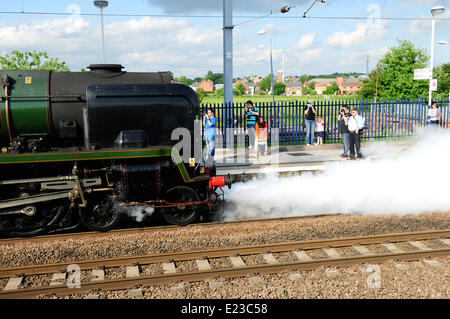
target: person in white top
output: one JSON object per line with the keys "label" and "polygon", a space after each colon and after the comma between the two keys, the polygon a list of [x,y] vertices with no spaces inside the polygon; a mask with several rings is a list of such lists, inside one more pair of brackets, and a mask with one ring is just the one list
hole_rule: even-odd
{"label": "person in white top", "polygon": [[314,145],[322,145],[323,143],[324,127],[324,123],[321,115],[317,117],[316,125],[316,129],[317,143]]}
{"label": "person in white top", "polygon": [[428,109],[428,124],[431,125],[439,125],[441,114],[440,108],[437,107],[437,102],[433,102],[431,107],[432,108]]}
{"label": "person in white top", "polygon": [[[348,120],[348,125],[350,145],[350,156],[346,159],[355,159],[355,153],[358,159],[363,157],[360,151],[360,131],[364,126],[364,120],[358,113],[358,109],[354,107],[351,111],[351,115]],[[356,147],[356,152],[354,151]]]}

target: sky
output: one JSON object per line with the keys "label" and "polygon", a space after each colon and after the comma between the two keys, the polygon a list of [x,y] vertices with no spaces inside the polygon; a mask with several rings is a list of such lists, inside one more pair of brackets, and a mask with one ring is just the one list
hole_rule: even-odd
{"label": "sky", "polygon": [[[369,71],[376,68],[377,61],[400,39],[409,40],[430,54],[431,38],[431,8],[437,5],[443,5],[447,10],[436,20],[434,66],[450,62],[450,45],[437,45],[438,40],[450,41],[450,0],[358,0],[328,0],[324,3],[317,2],[303,19],[303,13],[315,0],[233,0],[233,77],[241,77],[251,75],[265,76],[270,73],[269,42],[271,38],[274,73],[282,69],[284,56],[285,75],[318,74],[329,74],[335,72],[353,72],[366,73],[368,61]],[[109,5],[104,11],[105,63],[122,64],[127,71],[145,72],[158,71],[170,71],[177,77],[184,75],[189,78],[202,77],[209,71],[223,73],[223,0],[109,0]],[[72,71],[77,71],[89,65],[102,62],[100,10],[96,8],[91,0],[74,1],[58,0],[1,0],[0,19],[0,54],[5,55],[13,50],[26,51],[46,51],[50,56],[66,62]],[[280,8],[286,4],[293,7],[288,13],[280,14]],[[262,28],[268,31],[263,35],[257,35]]]}

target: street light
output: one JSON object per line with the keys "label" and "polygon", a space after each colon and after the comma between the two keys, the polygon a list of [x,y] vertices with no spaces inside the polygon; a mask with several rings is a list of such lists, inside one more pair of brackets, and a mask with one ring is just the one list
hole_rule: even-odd
{"label": "street light", "polygon": [[[270,51],[270,55],[271,73],[271,87],[273,103],[273,107],[275,107],[274,88],[274,83],[273,79],[274,77],[273,73],[273,69],[272,50],[272,38],[270,34],[269,35]],[[258,31],[258,35],[263,35],[267,33],[268,32],[264,29],[260,29],[262,30]]]}
{"label": "street light", "polygon": [[434,43],[435,23],[435,17],[441,15],[445,10],[446,9],[442,6],[436,6],[431,9],[432,18],[432,22],[431,43],[431,47],[430,54],[431,52],[430,65],[430,71],[429,92],[429,100],[428,105],[431,106],[432,98],[432,91],[431,82],[433,78],[433,69],[434,49]]}
{"label": "street light", "polygon": [[108,5],[108,1],[95,1],[93,2],[95,6],[95,7],[99,8],[101,13],[101,29],[102,47],[102,62],[104,65],[105,61],[105,57],[104,38],[103,19],[103,9],[107,7]]}
{"label": "street light", "polygon": [[[439,39],[438,44],[443,45],[447,45],[448,43],[449,42],[444,40],[440,40]],[[449,102],[450,100],[450,89],[449,91]]]}

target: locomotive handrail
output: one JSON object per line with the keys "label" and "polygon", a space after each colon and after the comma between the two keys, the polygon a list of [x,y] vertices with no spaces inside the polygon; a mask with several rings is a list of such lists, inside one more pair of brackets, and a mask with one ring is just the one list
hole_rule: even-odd
{"label": "locomotive handrail", "polygon": [[46,95],[42,96],[1,96],[2,101],[3,100],[10,99],[24,99],[43,98],[74,98],[81,99],[81,95]]}

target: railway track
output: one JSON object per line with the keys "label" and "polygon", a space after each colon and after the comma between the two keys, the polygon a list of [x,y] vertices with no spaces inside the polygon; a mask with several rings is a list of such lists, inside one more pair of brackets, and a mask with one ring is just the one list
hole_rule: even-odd
{"label": "railway track", "polygon": [[[114,258],[17,267],[0,269],[0,279],[9,281],[0,293],[0,299],[9,298],[33,298],[53,295],[60,296],[89,293],[90,291],[101,290],[108,291],[170,283],[176,281],[200,281],[218,277],[227,278],[240,277],[252,274],[276,273],[288,270],[311,270],[322,266],[341,267],[357,263],[381,263],[390,259],[408,261],[429,257],[444,256],[450,255],[450,229],[435,231],[392,234],[347,238],[269,244],[228,248],[155,254],[149,255],[120,257]],[[20,285],[27,276],[49,275],[53,274],[50,283],[38,287],[24,288]],[[105,279],[105,270],[124,266],[126,270],[124,278]],[[75,289],[73,280],[77,274],[69,271],[75,264],[80,278],[84,271],[88,280],[81,281]],[[176,265],[183,262],[191,262],[197,266],[187,271],[180,271]],[[227,260],[228,267],[212,267],[210,262],[218,258]],[[147,275],[141,270],[150,265],[156,265],[159,270],[155,274]],[[257,257],[261,262],[254,264],[248,264],[243,260],[250,256]],[[277,254],[289,255],[290,259],[282,261],[277,259]],[[344,249],[346,253],[337,252]],[[320,253],[324,257],[317,257]]]}
{"label": "railway track", "polygon": [[94,238],[113,235],[125,235],[169,230],[179,229],[187,227],[206,227],[230,224],[251,223],[277,221],[285,221],[309,218],[316,218],[340,215],[342,214],[318,214],[316,215],[312,215],[289,217],[284,217],[260,219],[244,220],[232,221],[210,222],[190,224],[186,226],[169,225],[159,226],[155,226],[135,228],[117,229],[106,232],[96,232],[90,231],[74,233],[69,233],[45,235],[32,237],[2,238],[0,238],[0,246],[3,244],[13,244],[23,242],[38,242],[56,240],[60,240],[82,238]]}

